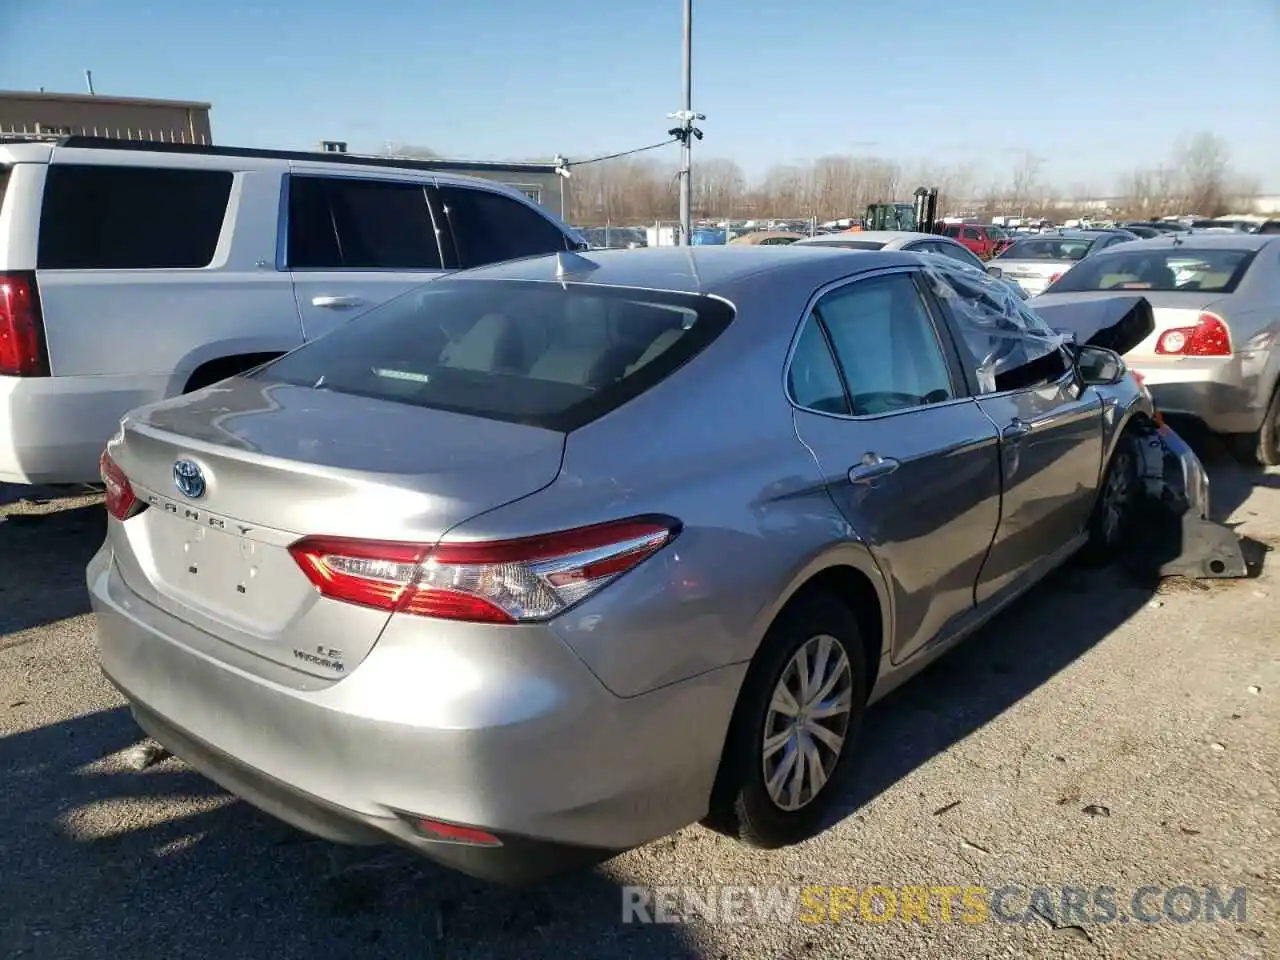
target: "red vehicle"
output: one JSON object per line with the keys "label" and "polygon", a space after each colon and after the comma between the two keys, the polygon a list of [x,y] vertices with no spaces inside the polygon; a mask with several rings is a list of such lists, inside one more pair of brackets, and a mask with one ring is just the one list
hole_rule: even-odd
{"label": "red vehicle", "polygon": [[981,259],[986,260],[998,255],[1010,246],[1014,240],[1002,229],[993,225],[971,224],[949,224],[942,224],[941,233],[956,240]]}

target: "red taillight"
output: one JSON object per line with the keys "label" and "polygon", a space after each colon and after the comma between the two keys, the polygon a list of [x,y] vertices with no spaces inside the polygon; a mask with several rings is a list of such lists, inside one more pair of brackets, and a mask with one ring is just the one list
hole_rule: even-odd
{"label": "red taillight", "polygon": [[1230,332],[1222,319],[1213,314],[1203,312],[1194,327],[1182,327],[1166,330],[1159,337],[1155,350],[1156,354],[1183,356],[1214,357],[1231,356]]}
{"label": "red taillight", "polygon": [[105,506],[110,515],[118,520],[125,520],[137,512],[138,500],[126,475],[104,450],[100,458],[100,472],[105,492]]}
{"label": "red taillight", "polygon": [[34,273],[28,272],[0,273],[0,375],[27,377],[47,376],[49,372],[44,342],[42,322],[39,311],[39,302]]}
{"label": "red taillight", "polygon": [[660,549],[678,534],[679,524],[671,519],[643,517],[514,540],[464,543],[442,543],[434,547],[417,544],[327,537],[306,537],[289,547],[297,564],[322,594],[334,599],[384,610],[451,620],[507,624],[548,619],[586,598]]}
{"label": "red taillight", "polygon": [[496,836],[480,829],[424,818],[418,818],[412,823],[424,837],[439,841],[480,846],[502,846],[501,842]]}

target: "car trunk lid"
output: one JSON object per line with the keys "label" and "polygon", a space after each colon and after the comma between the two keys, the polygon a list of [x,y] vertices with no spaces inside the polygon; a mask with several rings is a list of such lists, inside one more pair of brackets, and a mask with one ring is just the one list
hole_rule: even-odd
{"label": "car trunk lid", "polygon": [[[141,410],[129,417],[108,451],[147,508],[109,531],[122,578],[142,599],[232,645],[313,676],[338,678],[356,667],[370,651],[388,620],[387,612],[321,597],[287,549],[304,536],[335,536],[432,544],[457,523],[530,494],[552,482],[560,470],[565,435],[553,431],[289,385],[237,378],[202,392]],[[188,482],[196,473],[204,480],[202,492]]]}
{"label": "car trunk lid", "polygon": [[1043,291],[1054,278],[1066,272],[1074,265],[1076,261],[1033,259],[1011,259],[1001,256],[993,259],[988,264],[1000,268],[1003,277],[1012,280],[1033,296]]}
{"label": "car trunk lid", "polygon": [[[1095,301],[1114,301],[1128,297],[1141,297],[1151,305],[1153,325],[1148,334],[1122,352],[1128,358],[1142,361],[1158,357],[1156,346],[1162,334],[1171,329],[1195,327],[1201,314],[1212,309],[1224,294],[1193,291],[1148,291],[1135,288],[1084,293],[1048,294],[1033,301],[1032,306],[1040,311],[1061,304],[1076,303],[1083,304]],[[1177,357],[1162,357],[1167,360],[1176,361]]]}

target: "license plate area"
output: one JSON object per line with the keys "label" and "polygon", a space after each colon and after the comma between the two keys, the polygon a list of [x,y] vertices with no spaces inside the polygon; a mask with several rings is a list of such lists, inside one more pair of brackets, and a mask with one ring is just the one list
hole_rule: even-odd
{"label": "license plate area", "polygon": [[315,594],[285,547],[241,533],[234,521],[212,515],[180,503],[159,499],[138,517],[143,548],[138,552],[157,591],[212,619],[233,625],[239,630],[265,639],[279,634]]}

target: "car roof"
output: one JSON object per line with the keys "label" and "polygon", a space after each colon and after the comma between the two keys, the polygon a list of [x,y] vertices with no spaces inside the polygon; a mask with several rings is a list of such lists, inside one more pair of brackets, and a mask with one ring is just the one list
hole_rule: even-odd
{"label": "car roof", "polygon": [[828,234],[805,238],[802,242],[808,245],[818,245],[824,243],[838,243],[842,241],[851,241],[864,240],[888,244],[895,241],[904,242],[919,239],[938,239],[937,235],[920,232],[902,231],[846,231],[841,233]]}
{"label": "car roof", "polygon": [[1139,250],[1168,249],[1207,250],[1216,249],[1259,250],[1271,243],[1280,242],[1280,234],[1263,235],[1246,233],[1216,233],[1212,234],[1172,235],[1138,240],[1108,248],[1105,252],[1120,250],[1127,252]]}
{"label": "car roof", "polygon": [[1017,237],[1017,240],[1038,239],[1094,240],[1103,235],[1123,232],[1099,229],[1097,230],[1063,230],[1051,232],[1030,234]]}
{"label": "car roof", "polygon": [[596,266],[564,278],[571,282],[609,286],[636,287],[687,293],[724,293],[737,282],[770,271],[794,271],[798,280],[816,287],[836,279],[886,267],[916,265],[921,261],[911,253],[891,251],[859,251],[797,243],[775,246],[746,245],[726,246],[651,247],[632,250],[609,250],[543,255],[500,263],[451,274],[459,279],[558,281],[557,267],[562,257],[570,266],[584,260]]}

